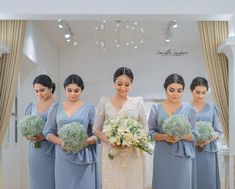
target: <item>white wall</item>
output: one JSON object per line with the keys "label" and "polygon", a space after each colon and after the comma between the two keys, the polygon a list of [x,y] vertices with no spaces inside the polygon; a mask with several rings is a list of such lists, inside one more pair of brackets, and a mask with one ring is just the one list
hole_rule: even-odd
{"label": "white wall", "polygon": [[[165,32],[165,26],[160,24],[154,24],[155,22],[147,21],[143,21],[138,24],[144,27],[144,31],[143,38],[145,43],[137,49],[125,47],[116,48],[113,43],[114,39],[111,35],[115,32],[111,29],[104,34],[107,38],[106,43],[107,51],[103,53],[102,49],[95,45],[94,28],[98,22],[90,22],[86,25],[80,22],[81,29],[84,25],[84,31],[80,31],[79,36],[79,43],[78,47],[69,46],[65,48],[60,49],[60,69],[61,85],[62,85],[64,78],[71,73],[76,73],[82,76],[85,82],[85,88],[83,98],[86,102],[96,103],[102,95],[111,95],[114,93],[113,88],[113,74],[116,69],[121,66],[126,66],[132,69],[135,77],[133,85],[132,95],[137,96],[155,96],[157,95],[164,96],[165,93],[163,87],[164,80],[170,73],[179,73],[185,78],[186,86],[184,97],[185,102],[191,99],[189,88],[190,83],[195,76],[206,76],[207,78],[203,62],[199,36],[196,22],[179,22],[179,28],[173,32],[175,32],[171,43],[166,44],[163,37],[155,32]],[[154,54],[156,50],[167,50],[168,48],[187,51],[188,55],[177,57],[163,57]],[[62,99],[64,90],[61,86],[60,90]],[[159,31],[155,25],[157,25],[163,29]]]}
{"label": "white wall", "polygon": [[[25,38],[24,49],[24,53],[22,56],[22,62],[19,75],[18,106],[19,120],[24,116],[25,108],[31,101],[36,100],[32,84],[33,79],[39,74],[46,73],[50,75],[58,87],[58,54],[57,47],[53,44],[46,38],[41,33],[33,22],[28,22]],[[7,144],[3,144],[2,151],[3,176],[4,178],[4,189],[27,189],[27,173],[28,151],[28,142],[18,134],[18,142],[16,143],[12,140]],[[10,128],[11,132],[11,136],[12,136],[14,140],[14,129]]]}

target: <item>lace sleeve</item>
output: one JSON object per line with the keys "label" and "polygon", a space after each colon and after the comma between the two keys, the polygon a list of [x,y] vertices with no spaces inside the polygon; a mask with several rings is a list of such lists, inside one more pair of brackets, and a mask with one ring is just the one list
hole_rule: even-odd
{"label": "lace sleeve", "polygon": [[102,97],[99,102],[96,109],[95,118],[93,128],[100,129],[98,130],[102,131],[105,118],[105,105],[106,97]]}
{"label": "lace sleeve", "polygon": [[145,127],[146,132],[148,132],[148,124],[147,119],[146,112],[144,104],[144,102],[143,98],[140,97],[139,104],[139,120],[141,124],[142,122],[144,129]]}

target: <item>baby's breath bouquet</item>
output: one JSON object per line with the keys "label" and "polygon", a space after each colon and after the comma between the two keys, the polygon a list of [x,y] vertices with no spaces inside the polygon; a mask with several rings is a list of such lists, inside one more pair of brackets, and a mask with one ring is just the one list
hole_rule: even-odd
{"label": "baby's breath bouquet", "polygon": [[[18,126],[20,132],[22,136],[27,137],[33,137],[37,135],[42,134],[42,131],[45,124],[45,121],[39,116],[32,115],[28,115],[23,118],[23,119],[19,121]],[[40,148],[41,145],[39,140],[34,143],[35,148]]]}
{"label": "baby's breath bouquet", "polygon": [[[118,116],[120,117],[115,117],[111,118],[107,117],[104,124],[104,130],[103,130],[105,134],[111,143],[116,146],[123,147],[129,147],[138,148],[146,152],[151,153],[152,153],[150,139],[146,133],[146,132],[142,125],[137,121],[133,119],[123,116]],[[112,153],[112,148],[110,152],[108,155],[110,159],[113,159],[115,155],[115,151],[114,148]]]}
{"label": "baby's breath bouquet", "polygon": [[199,136],[195,138],[196,142],[203,142],[208,141],[214,138],[215,134],[215,132],[212,126],[212,123],[205,121],[200,121],[196,123],[196,125],[198,129],[200,135]]}
{"label": "baby's breath bouquet", "polygon": [[86,131],[82,125],[80,123],[76,122],[71,122],[73,123],[66,124],[61,127],[58,132],[59,137],[64,143],[64,147],[63,149],[68,152],[78,152],[83,149],[86,145],[88,136]]}
{"label": "baby's breath bouquet", "polygon": [[177,139],[182,139],[187,135],[191,133],[191,125],[188,120],[186,120],[183,116],[179,115],[173,115],[169,117],[164,121],[162,128],[163,130],[163,132],[167,134],[179,138]]}

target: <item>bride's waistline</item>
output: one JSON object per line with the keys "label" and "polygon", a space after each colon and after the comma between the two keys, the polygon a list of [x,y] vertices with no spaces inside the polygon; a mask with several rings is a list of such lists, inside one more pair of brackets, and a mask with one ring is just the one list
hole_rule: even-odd
{"label": "bride's waistline", "polygon": [[107,144],[103,143],[102,146],[103,149],[107,151],[113,150],[118,151],[118,154],[132,154],[139,155],[143,155],[143,151],[140,149],[132,147],[124,146],[112,146],[112,147]]}

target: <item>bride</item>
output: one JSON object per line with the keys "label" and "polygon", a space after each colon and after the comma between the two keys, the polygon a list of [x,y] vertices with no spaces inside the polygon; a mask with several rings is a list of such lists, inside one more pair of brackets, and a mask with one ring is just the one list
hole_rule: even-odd
{"label": "bride", "polygon": [[[131,88],[134,76],[130,68],[122,67],[117,69],[115,73],[113,78],[115,91],[116,91],[115,95],[111,97],[102,97],[99,102],[97,107],[94,125],[93,124],[93,129],[96,136],[102,141],[101,160],[102,182],[102,189],[124,189],[128,188],[143,189],[144,187],[144,156],[142,152],[138,149],[123,147],[118,147],[110,143],[110,142],[103,132],[103,127],[106,117],[126,116],[130,118],[134,119],[140,122],[147,131],[147,121],[142,97],[129,97],[128,95]],[[108,155],[110,148],[114,148],[119,153],[114,159],[110,159]]]}

